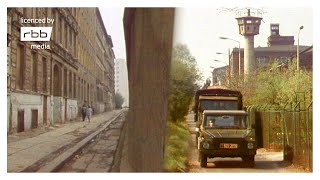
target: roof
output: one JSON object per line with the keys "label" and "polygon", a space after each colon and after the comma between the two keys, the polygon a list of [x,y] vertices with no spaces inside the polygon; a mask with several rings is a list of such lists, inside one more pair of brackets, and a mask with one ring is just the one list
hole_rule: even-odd
{"label": "roof", "polygon": [[[295,52],[297,50],[297,46],[295,45],[272,45],[274,46],[266,47],[257,47],[255,48],[255,52],[266,52],[270,51],[275,52],[286,52],[291,51]],[[302,51],[310,47],[311,46],[299,46],[300,50]]]}
{"label": "roof", "polygon": [[[291,52],[296,52],[297,48],[297,45],[273,45],[269,47],[256,47],[254,48],[255,52],[288,52],[293,51]],[[310,48],[310,46],[302,46],[300,45],[299,47],[301,51],[303,51],[307,49],[308,48]],[[233,48],[232,52],[234,53],[239,51],[238,50],[239,48]],[[240,52],[241,50],[243,53],[243,48],[240,48]]]}
{"label": "roof", "polygon": [[[308,53],[312,53],[313,51],[313,45],[311,46],[307,46],[309,47],[303,50],[303,51],[299,53],[300,55]],[[291,58],[295,58],[297,56],[296,52]]]}
{"label": "roof", "polygon": [[222,115],[247,115],[248,113],[246,111],[242,110],[204,110],[203,113],[204,114]]}
{"label": "roof", "polygon": [[220,67],[217,68],[214,68],[213,72],[214,71],[225,70],[230,66],[228,65]]}
{"label": "roof", "polygon": [[224,87],[222,86],[210,86],[206,89],[203,89],[199,90],[196,92],[196,96],[203,95],[225,95],[230,96],[228,95],[242,96],[241,92],[236,90],[232,90]]}

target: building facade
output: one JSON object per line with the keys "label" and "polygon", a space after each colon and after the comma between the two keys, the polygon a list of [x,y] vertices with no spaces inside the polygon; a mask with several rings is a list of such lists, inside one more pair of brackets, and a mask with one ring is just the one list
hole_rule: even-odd
{"label": "building facade", "polygon": [[128,107],[129,105],[129,98],[128,81],[128,77],[127,64],[125,60],[126,59],[116,59],[115,64],[115,91],[116,93],[120,93],[124,99],[124,101],[122,105],[122,107]]}
{"label": "building facade", "polygon": [[[114,57],[112,41],[105,28],[98,8],[8,8],[7,13],[7,36],[8,40],[7,49],[7,69],[8,129],[7,131],[11,133],[24,131],[42,126],[63,123],[67,121],[74,120],[79,116],[80,108],[84,103],[93,106],[95,112],[101,112],[113,109],[114,105],[113,95],[114,95]],[[49,42],[37,41],[20,41],[20,33],[22,27],[52,27],[52,33]],[[26,23],[21,19],[41,19],[46,18],[54,19],[53,24],[45,23]],[[37,45],[42,48],[32,48]]]}
{"label": "building facade", "polygon": [[[280,62],[278,63],[288,62],[292,56],[296,55],[297,51],[297,47],[294,43],[294,36],[280,36],[279,24],[270,24],[270,35],[268,38],[267,47],[254,47],[255,56],[255,60],[254,65],[255,69],[262,68],[274,62]],[[230,70],[231,76],[239,74],[239,48],[233,48],[233,49],[230,55]],[[244,52],[242,47],[240,50],[241,57],[240,64],[240,73],[243,74],[244,70],[244,62],[243,58]],[[311,46],[303,46],[299,45],[300,52],[307,50]],[[312,63],[303,62],[306,65],[312,65]],[[306,69],[311,69],[313,68],[305,66]],[[311,60],[313,59],[308,59]]]}
{"label": "building facade", "polygon": [[[313,46],[310,46],[310,47],[306,49],[303,51],[301,51],[299,56],[300,62],[300,69],[304,69],[310,71],[314,70],[313,69]],[[291,61],[295,61],[296,63],[297,59],[297,54],[295,54],[295,55],[291,57]]]}
{"label": "building facade", "polygon": [[213,69],[212,74],[212,85],[215,86],[223,86],[227,85],[228,72],[229,66],[222,66],[224,67],[215,68]]}

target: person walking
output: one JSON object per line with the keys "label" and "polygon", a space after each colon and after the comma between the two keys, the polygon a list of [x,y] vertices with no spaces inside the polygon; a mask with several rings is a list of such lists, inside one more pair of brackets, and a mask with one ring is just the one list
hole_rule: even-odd
{"label": "person walking", "polygon": [[84,103],[81,110],[81,112],[83,121],[85,121],[86,113],[87,107]]}
{"label": "person walking", "polygon": [[90,122],[93,110],[92,109],[90,105],[89,105],[87,109],[86,110],[86,116],[88,119],[90,124]]}

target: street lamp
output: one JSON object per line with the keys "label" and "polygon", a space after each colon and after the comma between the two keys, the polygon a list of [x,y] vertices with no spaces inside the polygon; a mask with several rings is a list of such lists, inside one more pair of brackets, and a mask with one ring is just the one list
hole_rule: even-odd
{"label": "street lamp", "polygon": [[300,67],[299,69],[300,64],[299,53],[299,41],[300,31],[305,27],[301,26],[300,27],[298,32],[298,36],[297,51],[297,69],[299,72]]}
{"label": "street lamp", "polygon": [[220,60],[214,59],[214,61],[223,63],[227,65],[229,65],[227,63]]}
{"label": "street lamp", "polygon": [[240,46],[240,42],[236,40],[230,38],[224,37],[219,37],[220,39],[227,40],[231,40],[238,43],[239,47],[238,45],[239,56],[238,54],[239,58],[239,77],[241,74],[241,57]]}
{"label": "street lamp", "polygon": [[227,55],[229,54],[218,52],[216,52],[216,54],[221,55],[222,54]]}

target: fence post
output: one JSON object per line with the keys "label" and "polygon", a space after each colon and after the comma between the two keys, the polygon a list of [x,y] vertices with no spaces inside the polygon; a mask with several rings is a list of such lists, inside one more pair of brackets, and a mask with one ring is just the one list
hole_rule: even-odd
{"label": "fence post", "polygon": [[[312,106],[313,102],[311,101],[312,102],[308,105],[307,110],[307,116],[306,121],[307,133],[306,137],[307,135],[307,141],[308,157],[308,167],[311,171],[312,168],[311,167],[312,164],[311,159],[311,154],[312,148],[310,148],[310,142],[313,142],[309,140],[309,124],[310,118],[309,120],[310,116],[310,108],[312,108]],[[312,122],[312,119],[311,120]]]}
{"label": "fence post", "polygon": [[271,117],[270,119],[270,113],[272,112],[268,111],[268,149],[270,152],[270,125],[271,123],[270,121]]}
{"label": "fence post", "polygon": [[294,121],[294,157],[296,157],[297,153],[297,148],[296,144],[297,138],[296,140],[297,132],[297,125],[296,125],[299,119],[297,119],[297,112],[296,114],[297,110],[297,107],[299,107],[300,103],[299,101],[294,107],[294,113],[293,111],[294,119],[293,117]]}

